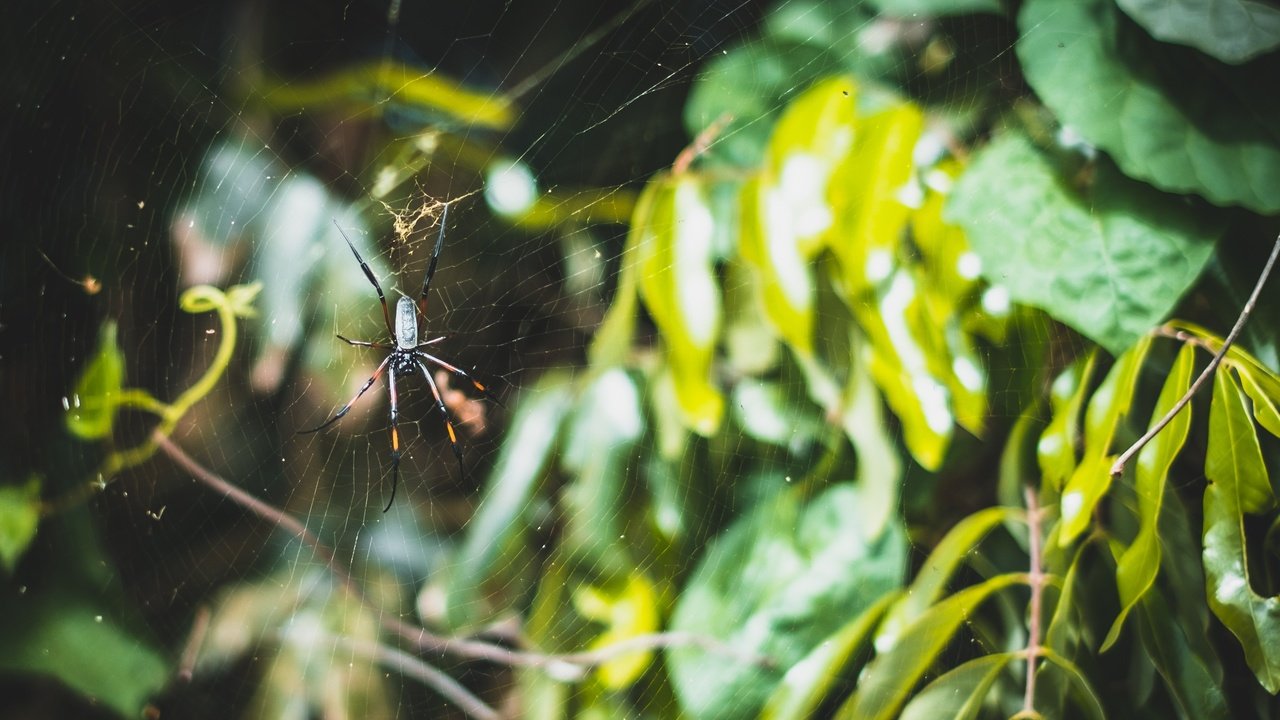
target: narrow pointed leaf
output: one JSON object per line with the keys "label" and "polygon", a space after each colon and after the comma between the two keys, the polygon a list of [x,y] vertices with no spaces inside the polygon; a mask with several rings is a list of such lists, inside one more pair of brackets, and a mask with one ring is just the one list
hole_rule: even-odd
{"label": "narrow pointed leaf", "polygon": [[1037,454],[1040,470],[1046,482],[1059,491],[1076,468],[1080,413],[1083,408],[1096,364],[1097,351],[1094,350],[1061,373],[1052,383],[1050,398],[1052,417],[1037,443]]}
{"label": "narrow pointed leaf", "polygon": [[[1117,580],[1121,610],[1101,647],[1105,652],[1117,639],[1126,617],[1155,581],[1161,562],[1161,543],[1159,537],[1159,518],[1169,469],[1184,444],[1190,427],[1192,414],[1190,407],[1186,407],[1138,454],[1135,487],[1138,500],[1139,530],[1132,543],[1118,559]],[[1189,387],[1195,362],[1195,349],[1189,344],[1184,344],[1171,368],[1152,414],[1149,427],[1154,426],[1178,402]]]}
{"label": "narrow pointed leaf", "polygon": [[956,720],[973,720],[979,717],[985,699],[994,683],[1009,664],[1017,658],[1016,653],[999,653],[970,660],[951,670],[929,684],[908,703],[901,716],[901,720],[934,720],[938,718],[948,718]]}
{"label": "narrow pointed leaf", "polygon": [[964,560],[997,525],[1010,519],[1020,511],[1011,508],[995,507],[981,510],[963,519],[952,528],[934,548],[919,570],[907,593],[893,608],[877,632],[877,643],[883,647],[892,647],[900,634],[934,604],[945,590],[948,582]]}
{"label": "narrow pointed leaf", "polygon": [[947,598],[931,608],[903,633],[892,648],[876,657],[865,669],[856,692],[842,706],[836,716],[842,720],[888,720],[896,717],[914,688],[937,661],[939,655],[979,605],[994,593],[1026,581],[1022,574],[1007,574],[994,577],[978,585],[967,588]]}
{"label": "narrow pointed leaf", "polygon": [[819,644],[802,660],[791,667],[761,712],[761,720],[803,720],[813,717],[832,688],[852,671],[848,666],[854,653],[870,644],[870,638],[888,609],[901,596],[893,593],[886,595],[833,635]]}
{"label": "narrow pointed leaf", "polygon": [[[664,339],[682,418],[690,429],[702,435],[712,435],[720,425],[724,410],[724,397],[712,380],[712,363],[721,326],[721,296],[713,262],[712,236],[715,229],[713,213],[704,187],[691,175],[659,177],[651,181],[642,194],[631,230],[638,238],[640,294]],[[640,215],[640,209],[647,209],[648,215]]]}
{"label": "narrow pointed leaf", "polygon": [[1245,514],[1258,514],[1275,510],[1275,501],[1253,423],[1244,406],[1243,395],[1228,370],[1220,370],[1215,377],[1205,471],[1209,482],[1204,495],[1203,554],[1209,603],[1214,613],[1239,641],[1248,664],[1263,687],[1273,694],[1280,691],[1280,598],[1260,596],[1252,584],[1244,526]]}
{"label": "narrow pointed leaf", "polygon": [[1120,358],[1090,400],[1086,415],[1084,457],[1065,486],[1060,500],[1062,527],[1059,541],[1064,545],[1074,541],[1087,526],[1096,505],[1110,488],[1112,459],[1110,448],[1120,422],[1129,412],[1138,378],[1152,340],[1151,336],[1144,336]]}

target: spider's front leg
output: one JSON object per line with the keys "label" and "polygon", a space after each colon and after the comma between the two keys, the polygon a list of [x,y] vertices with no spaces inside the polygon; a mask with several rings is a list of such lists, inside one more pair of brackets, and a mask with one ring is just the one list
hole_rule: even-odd
{"label": "spider's front leg", "polygon": [[388,365],[393,356],[388,356],[377,368],[360,389],[356,395],[333,416],[328,420],[322,424],[314,428],[300,431],[296,434],[307,434],[317,432],[336,422],[348,413],[351,408],[376,381],[381,374]]}

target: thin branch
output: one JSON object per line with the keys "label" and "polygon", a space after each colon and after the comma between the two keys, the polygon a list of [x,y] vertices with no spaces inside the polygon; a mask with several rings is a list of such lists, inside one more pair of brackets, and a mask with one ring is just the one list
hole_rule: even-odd
{"label": "thin branch", "polygon": [[194,669],[210,623],[211,614],[207,606],[202,605],[197,608],[194,622],[180,660],[177,677],[184,682],[190,682],[194,674]]}
{"label": "thin branch", "polygon": [[342,584],[358,598],[365,598],[347,568],[338,561],[332,550],[324,544],[299,521],[286,513],[259,499],[208,470],[189,456],[167,436],[159,432],[154,432],[151,437],[157,447],[196,479],[258,516],[288,531],[310,547],[325,563]]}
{"label": "thin branch", "polygon": [[667,647],[692,646],[742,662],[765,668],[774,666],[771,659],[751,652],[745,651],[706,635],[686,632],[655,633],[635,636],[596,650],[565,654],[551,654],[511,649],[489,643],[461,638],[442,637],[419,627],[392,618],[383,623],[424,652],[455,655],[468,658],[486,660],[508,666],[530,667],[551,671],[561,679],[572,679],[576,675],[584,674],[585,670],[630,653]]}
{"label": "thin branch", "polygon": [[1040,510],[1035,491],[1029,487],[1024,489],[1025,500],[1028,508],[1028,527],[1030,546],[1029,551],[1030,559],[1029,582],[1031,592],[1029,614],[1029,634],[1026,652],[1027,662],[1023,714],[1029,717],[1035,716],[1034,707],[1036,684],[1036,661],[1040,654],[1042,601],[1045,578],[1041,564],[1041,535]]}
{"label": "thin branch", "polygon": [[502,716],[495,710],[447,674],[408,653],[371,641],[364,641],[342,636],[328,636],[337,647],[345,648],[361,656],[371,659],[384,666],[396,670],[402,674],[420,681],[463,710],[468,716],[485,720],[499,720]]}
{"label": "thin branch", "polygon": [[1280,235],[1278,235],[1270,255],[1251,294],[1242,309],[1233,327],[1216,354],[1175,406],[1140,438],[1129,447],[1114,463],[1110,472],[1114,478],[1122,474],[1128,462],[1172,421],[1175,416],[1184,409],[1201,387],[1214,372],[1242,330],[1254,307],[1280,253]]}
{"label": "thin branch", "polygon": [[[554,673],[563,679],[622,655],[648,649],[691,645],[744,662],[769,668],[772,660],[737,648],[709,636],[682,632],[659,633],[637,636],[600,649],[581,653],[557,655],[515,650],[487,642],[463,638],[443,636],[395,617],[383,615],[380,623],[386,630],[411,642],[420,651],[451,655],[470,660],[485,660],[508,666],[534,667]],[[348,568],[337,559],[336,554],[295,518],[259,499],[203,467],[163,434],[153,433],[153,440],[159,449],[199,481],[260,517],[290,532],[311,548],[327,565],[332,573],[353,596],[366,605],[373,605],[361,590]]]}

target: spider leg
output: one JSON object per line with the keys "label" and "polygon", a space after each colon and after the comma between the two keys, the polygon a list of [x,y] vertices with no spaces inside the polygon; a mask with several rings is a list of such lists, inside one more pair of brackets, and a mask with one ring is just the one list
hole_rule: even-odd
{"label": "spider leg", "polygon": [[361,347],[368,347],[386,350],[394,350],[395,348],[384,343],[354,340],[345,337],[340,334],[336,334],[337,338],[351,345]]}
{"label": "spider leg", "polygon": [[449,437],[451,446],[459,465],[460,473],[465,477],[466,473],[463,464],[463,455],[461,447],[458,441],[454,427],[437,385],[426,365],[419,360],[418,365],[422,370],[428,382],[436,402],[436,406],[444,421]]}
{"label": "spider leg", "polygon": [[317,432],[340,420],[360,398],[376,381],[388,364],[391,358],[390,354],[378,367],[359,390],[357,394],[332,417],[321,425],[311,429],[299,431],[297,434],[308,434]]}
{"label": "spider leg", "polygon": [[367,264],[362,258],[335,218],[333,222],[348,245],[367,278],[376,289],[382,308],[385,323],[391,337],[395,338],[395,333],[390,318],[389,311],[384,293],[376,278]]}
{"label": "spider leg", "polygon": [[396,376],[394,364],[388,371],[388,382],[390,398],[390,417],[392,450],[391,454],[393,470],[393,480],[391,496],[383,512],[388,512],[393,503],[398,485],[400,461],[401,457],[398,427],[398,395],[395,382]]}
{"label": "spider leg", "polygon": [[504,408],[506,407],[497,397],[493,395],[485,385],[460,368],[445,361],[435,356],[422,352],[415,351],[415,356],[425,359],[441,367],[446,370],[463,378],[468,381],[487,399],[495,403]]}
{"label": "spider leg", "polygon": [[431,345],[438,343],[446,339],[447,336],[439,336],[422,342],[415,346],[415,350]]}
{"label": "spider leg", "polygon": [[425,277],[422,292],[418,303],[419,313],[425,320],[427,307],[428,293],[437,265],[438,259],[442,250],[444,238],[449,205],[445,202],[439,223],[440,227],[436,244]]}

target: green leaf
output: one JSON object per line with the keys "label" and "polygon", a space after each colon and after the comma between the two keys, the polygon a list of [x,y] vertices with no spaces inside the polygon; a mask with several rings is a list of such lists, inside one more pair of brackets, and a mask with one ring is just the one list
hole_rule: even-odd
{"label": "green leaf", "polygon": [[1144,594],[1135,615],[1143,645],[1184,717],[1199,718],[1230,717],[1223,686],[1220,667],[1214,672],[1217,655],[1198,653],[1195,644],[1188,640],[1187,633],[1195,631],[1179,623],[1179,619],[1169,610],[1169,603],[1160,592]]}
{"label": "green leaf", "polygon": [[865,538],[872,539],[878,537],[897,515],[901,493],[903,460],[887,428],[881,397],[877,392],[864,362],[856,359],[857,338],[855,332],[851,342],[855,349],[850,354],[852,361],[842,402],[841,424],[857,455],[857,480],[862,493],[858,513]]}
{"label": "green leaf", "polygon": [[1242,394],[1228,370],[1216,373],[1211,409],[1205,472],[1209,481],[1204,496],[1203,553],[1209,603],[1215,615],[1239,640],[1247,662],[1263,687],[1273,694],[1280,692],[1280,598],[1260,596],[1252,586],[1244,526],[1245,515],[1274,511],[1275,501],[1254,426],[1245,408]]}
{"label": "green leaf", "polygon": [[467,534],[454,560],[449,577],[447,610],[452,627],[468,626],[477,621],[483,609],[484,590],[482,584],[501,560],[501,551],[511,540],[525,536],[528,528],[523,519],[538,481],[543,477],[559,431],[572,400],[572,380],[564,373],[547,373],[523,397],[517,406],[479,506],[467,526]]}
{"label": "green leaf", "polygon": [[738,383],[732,391],[732,412],[737,423],[749,437],[769,444],[796,449],[803,448],[812,442],[824,429],[820,419],[813,415],[812,406],[806,399],[796,393],[789,393],[785,387],[777,382],[748,379]]}
{"label": "green leaf", "polygon": [[856,87],[850,77],[835,77],[817,83],[790,102],[770,137],[764,160],[764,171],[744,185],[742,196],[743,218],[740,245],[741,256],[759,277],[765,313],[778,334],[800,354],[812,355],[814,284],[809,264],[834,226],[829,184],[835,171],[853,145],[856,116]]}
{"label": "green leaf", "polygon": [[[19,568],[19,577],[0,594],[0,637],[4,640],[0,658],[0,671],[7,673],[42,673],[56,678],[84,696],[126,718],[140,718],[144,704],[162,688],[172,675],[164,656],[139,631],[131,607],[124,598],[117,569],[103,551],[107,544],[96,532],[88,510],[82,507],[46,519],[42,536],[54,539],[29,548],[29,560]],[[29,569],[31,577],[21,577]]]}
{"label": "green leaf", "polygon": [[985,699],[995,681],[1010,663],[1019,657],[1017,653],[1008,652],[985,656],[968,661],[947,672],[920,691],[905,707],[900,720],[933,720],[939,718],[950,718],[956,720],[971,720],[978,718]]}
{"label": "green leaf", "polygon": [[895,523],[870,544],[855,522],[860,494],[853,486],[842,484],[831,487],[804,506],[796,493],[785,490],[736,522],[710,546],[678,600],[669,629],[713,636],[747,654],[764,656],[773,661],[766,667],[693,646],[672,648],[666,652],[673,686],[684,712],[698,718],[733,718],[754,716],[782,679],[784,670],[801,661],[818,644],[900,585],[905,570],[906,540],[901,524]]}
{"label": "green leaf", "polygon": [[1280,8],[1254,0],[1117,0],[1117,4],[1156,39],[1194,47],[1224,62],[1240,64],[1280,46]]}
{"label": "green leaf", "polygon": [[40,498],[41,478],[33,473],[25,483],[20,485],[0,485],[0,562],[7,573],[12,573],[35,535],[39,523],[41,503]]}
{"label": "green leaf", "polygon": [[662,176],[651,180],[642,193],[630,232],[638,236],[635,245],[638,254],[640,295],[666,343],[668,364],[677,390],[676,396],[683,421],[689,429],[707,437],[717,431],[724,412],[724,397],[712,380],[712,365],[721,325],[721,295],[714,265],[712,238],[715,222],[704,186],[692,175]]}
{"label": "green leaf", "polygon": [[908,19],[916,19],[920,16],[937,17],[970,13],[986,13],[1003,14],[1003,7],[1000,0],[871,0],[870,4],[883,14],[894,17]]}
{"label": "green leaf", "polygon": [[891,645],[897,642],[898,637],[928,609],[942,594],[955,571],[993,528],[1021,512],[1012,508],[994,507],[976,512],[957,523],[934,548],[925,561],[906,594],[894,607],[880,627],[876,642],[881,645]]}
{"label": "green leaf", "polygon": [[635,445],[643,433],[645,426],[639,391],[634,380],[621,368],[612,368],[597,376],[579,398],[563,434],[564,442],[561,464],[574,478],[563,490],[562,501],[567,515],[563,530],[562,547],[580,561],[598,563],[603,571],[625,573],[633,567],[625,555],[626,545],[621,540],[626,498],[622,490]]}
{"label": "green leaf", "polygon": [[1256,367],[1244,363],[1234,365],[1240,377],[1242,387],[1253,403],[1253,411],[1256,421],[1273,435],[1280,436],[1280,408],[1277,407],[1280,402],[1280,382],[1276,382],[1276,377],[1260,365]]}
{"label": "green leaf", "polygon": [[1071,694],[1080,708],[1086,711],[1088,716],[1097,720],[1105,720],[1106,714],[1096,692],[1078,667],[1068,659],[1046,646],[1041,650],[1046,660],[1059,668],[1066,673],[1069,683]]}
{"label": "green leaf", "polygon": [[886,595],[833,635],[819,643],[805,658],[788,669],[781,682],[762,710],[760,717],[767,720],[802,720],[813,717],[834,686],[849,675],[852,656],[869,643],[871,633],[875,631],[886,611],[900,596],[894,592]]}
{"label": "green leaf", "polygon": [[1122,355],[1090,400],[1086,413],[1085,432],[1085,446],[1083,458],[1064,487],[1060,501],[1062,524],[1059,541],[1064,546],[1073,542],[1088,525],[1093,512],[1099,501],[1109,490],[1112,478],[1110,472],[1113,461],[1110,448],[1121,421],[1129,412],[1140,372],[1153,338],[1148,335],[1142,337],[1136,345]]}
{"label": "green leaf", "polygon": [[[1121,609],[1101,647],[1104,653],[1117,639],[1126,617],[1155,581],[1161,562],[1161,544],[1159,536],[1159,518],[1169,469],[1184,444],[1190,428],[1192,412],[1187,406],[1138,454],[1135,487],[1138,503],[1139,530],[1132,543],[1119,558],[1116,575]],[[1195,350],[1191,344],[1184,344],[1170,370],[1151,416],[1149,427],[1154,427],[1181,398],[1189,388],[1195,363]]]}
{"label": "green leaf", "polygon": [[874,659],[864,670],[856,692],[842,706],[835,717],[845,720],[863,719],[888,720],[896,717],[909,695],[928,669],[938,661],[938,657],[960,627],[991,594],[1017,584],[1026,583],[1023,574],[1006,574],[994,577],[978,585],[967,588],[947,598],[931,608],[899,636],[897,643]]}
{"label": "green leaf", "polygon": [[1061,373],[1053,382],[1050,389],[1050,398],[1052,417],[1037,443],[1037,458],[1044,481],[1058,491],[1075,470],[1077,462],[1077,449],[1079,441],[1079,417],[1086,398],[1096,365],[1097,351],[1093,350]]}
{"label": "green leaf", "polygon": [[1021,34],[1016,47],[1025,77],[1040,99],[1068,126],[1113,157],[1125,174],[1171,192],[1196,193],[1221,206],[1241,206],[1267,215],[1280,211],[1280,146],[1275,139],[1275,128],[1280,125],[1280,101],[1268,91],[1280,71],[1280,56],[1271,55],[1239,68],[1207,63],[1195,50],[1154,42],[1125,18],[1111,0],[1028,0],[1017,17]]}
{"label": "green leaf", "polygon": [[100,439],[110,436],[124,379],[124,356],[117,343],[117,327],[114,321],[106,321],[101,328],[97,352],[83,370],[71,400],[66,422],[69,432],[83,439]]}
{"label": "green leaf", "polygon": [[1007,288],[1013,300],[1040,307],[1117,355],[1162,320],[1201,273],[1222,227],[1218,216],[1122,176],[1105,158],[1097,163],[1095,180],[1083,194],[1067,187],[1056,166],[1020,132],[1006,132],[977,154],[953,191],[947,217],[963,227],[982,262],[984,275],[993,283]]}

